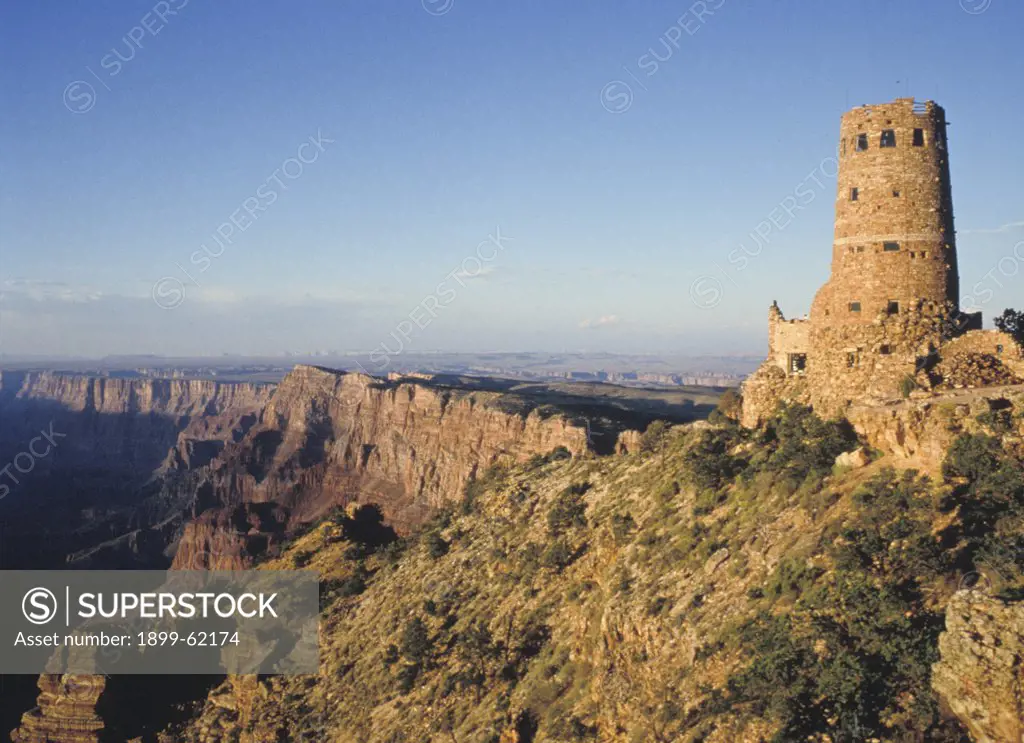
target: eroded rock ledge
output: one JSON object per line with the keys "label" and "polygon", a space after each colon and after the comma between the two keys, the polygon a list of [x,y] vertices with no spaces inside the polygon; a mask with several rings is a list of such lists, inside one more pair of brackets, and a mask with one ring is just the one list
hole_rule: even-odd
{"label": "eroded rock ledge", "polygon": [[933,668],[933,687],[968,729],[975,743],[1017,743],[1024,740],[1024,603],[1009,603],[988,595],[979,590],[957,592],[949,603],[946,614],[946,631],[939,639],[941,659]]}

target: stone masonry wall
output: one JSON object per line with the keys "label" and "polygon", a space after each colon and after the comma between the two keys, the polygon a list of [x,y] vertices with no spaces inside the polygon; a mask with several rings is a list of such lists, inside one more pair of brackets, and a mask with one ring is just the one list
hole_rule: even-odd
{"label": "stone masonry wall", "polygon": [[805,319],[786,320],[777,304],[773,304],[769,311],[769,351],[768,360],[784,371],[789,371],[789,354],[807,354],[810,346],[809,339],[810,323]]}

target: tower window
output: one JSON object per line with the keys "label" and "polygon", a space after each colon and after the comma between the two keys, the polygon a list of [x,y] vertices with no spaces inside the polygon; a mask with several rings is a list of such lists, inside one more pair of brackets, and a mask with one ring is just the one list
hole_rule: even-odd
{"label": "tower window", "polygon": [[852,187],[850,193],[850,201],[857,201],[859,198],[859,189],[856,187]]}
{"label": "tower window", "polygon": [[857,151],[863,151],[868,149],[868,136],[865,132],[864,134],[857,134],[857,143],[856,147]]}
{"label": "tower window", "polygon": [[891,315],[899,313],[899,302],[894,300],[889,300],[887,307],[887,313]]}
{"label": "tower window", "polygon": [[854,352],[847,352],[847,368],[853,368],[859,365],[858,353]]}
{"label": "tower window", "polygon": [[881,132],[880,146],[883,148],[896,147],[896,140],[895,131],[892,129],[886,129]]}
{"label": "tower window", "polygon": [[793,353],[788,355],[788,366],[790,374],[796,374],[803,373],[806,369],[806,354]]}
{"label": "tower window", "polygon": [[892,192],[893,197],[898,198],[900,197],[900,191],[894,189]]}
{"label": "tower window", "polygon": [[925,145],[924,138],[924,130],[921,128],[915,128],[913,131],[913,146],[917,147],[921,147]]}
{"label": "tower window", "polygon": [[880,346],[879,351],[881,355],[889,355],[891,352],[891,348],[889,344],[884,344]]}
{"label": "tower window", "polygon": [[896,252],[900,250],[900,246],[899,242],[892,241],[888,241],[883,243],[883,250],[886,252]]}
{"label": "tower window", "polygon": [[861,312],[861,304],[858,300],[857,302],[850,302],[848,306],[850,312]]}

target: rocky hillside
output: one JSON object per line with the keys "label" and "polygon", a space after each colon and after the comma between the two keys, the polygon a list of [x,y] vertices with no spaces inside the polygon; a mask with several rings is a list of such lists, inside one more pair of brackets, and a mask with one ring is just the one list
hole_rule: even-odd
{"label": "rocky hillside", "polygon": [[858,445],[850,428],[789,407],[758,432],[701,424],[645,434],[641,451],[620,458],[544,458],[492,469],[423,529],[396,541],[358,538],[350,514],[336,511],[265,566],[315,568],[322,573],[322,669],[318,677],[231,679],[213,691],[193,721],[166,731],[165,741],[338,741],[368,743],[427,741],[466,743],[826,741],[1017,741],[1021,699],[1020,599],[1024,599],[1024,489],[1019,417],[956,437],[936,478],[891,469],[887,458],[843,457],[857,468],[834,467],[835,456]]}
{"label": "rocky hillside", "polygon": [[[173,568],[242,568],[279,548],[280,543],[303,524],[337,506],[373,504],[372,511],[389,522],[385,533],[406,532],[424,522],[438,507],[461,497],[465,484],[489,466],[524,462],[538,454],[555,451],[566,457],[586,454],[596,433],[578,408],[587,408],[614,449],[621,433],[623,447],[637,435],[624,427],[632,414],[611,404],[575,401],[571,395],[526,396],[477,382],[467,389],[454,380],[414,379],[385,380],[301,365],[285,378],[254,413],[252,397],[234,406],[173,393],[202,388],[175,381],[107,384],[110,380],[47,378],[46,393],[18,392],[14,401],[32,400],[36,413],[50,410],[38,400],[55,400],[53,410],[79,435],[98,449],[134,446],[147,426],[165,426],[166,437],[151,437],[164,452],[146,462],[156,467],[117,509],[105,501],[106,512],[71,498],[68,507],[80,509],[91,531],[78,537],[73,563],[79,567],[164,566],[173,553]],[[29,715],[22,727],[21,741],[79,743],[81,738],[61,738],[65,731],[96,726],[88,704],[66,705],[65,684],[44,677],[39,710]],[[43,529],[68,528],[64,521],[55,525],[41,512],[25,518]],[[131,711],[111,683],[110,708]],[[19,390],[38,390],[40,383],[21,380]],[[104,411],[104,427],[88,427]],[[121,477],[126,470],[114,468],[107,477]],[[148,398],[139,385],[155,385]],[[107,723],[118,722],[116,710]],[[48,540],[63,547],[69,542]]]}

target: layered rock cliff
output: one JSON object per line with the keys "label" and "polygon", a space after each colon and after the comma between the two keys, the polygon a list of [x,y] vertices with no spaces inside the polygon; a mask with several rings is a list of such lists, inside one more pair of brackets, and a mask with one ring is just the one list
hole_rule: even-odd
{"label": "layered rock cliff", "polygon": [[103,378],[50,372],[0,372],[0,415],[5,423],[0,446],[22,448],[28,443],[25,437],[35,435],[41,427],[51,425],[62,435],[53,453],[52,466],[88,466],[148,476],[164,461],[173,446],[183,450],[178,460],[186,460],[195,449],[195,441],[224,441],[247,416],[256,416],[270,398],[274,385],[246,383],[224,383],[208,380]]}
{"label": "layered rock cliff", "polygon": [[[588,449],[587,426],[553,410],[546,415],[528,401],[496,392],[472,391],[419,379],[388,381],[311,366],[298,366],[280,384],[257,422],[239,441],[230,443],[203,472],[210,499],[232,510],[231,514],[210,515],[186,528],[174,565],[203,566],[202,559],[233,566],[248,550],[244,545],[260,535],[268,543],[286,527],[309,520],[331,508],[357,502],[379,505],[389,523],[402,531],[422,522],[434,508],[460,498],[468,480],[497,462],[515,463],[560,447],[579,455]],[[250,523],[251,512],[243,516],[235,509],[244,504],[277,504],[288,516],[260,517],[265,526]],[[245,524],[229,536],[230,524]]]}

